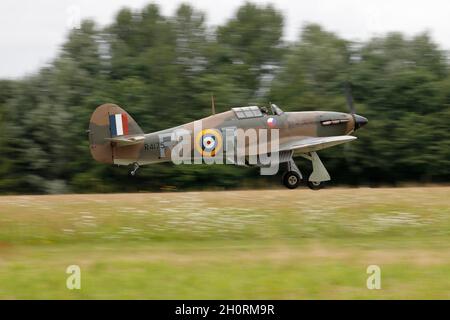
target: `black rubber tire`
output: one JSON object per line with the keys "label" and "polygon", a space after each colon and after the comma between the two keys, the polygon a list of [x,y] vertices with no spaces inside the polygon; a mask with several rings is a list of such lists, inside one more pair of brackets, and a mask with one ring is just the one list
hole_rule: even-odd
{"label": "black rubber tire", "polygon": [[284,173],[282,177],[282,182],[286,187],[290,189],[294,189],[297,188],[301,181],[300,175],[297,172],[293,171],[288,171]]}
{"label": "black rubber tire", "polygon": [[323,188],[324,187],[324,183],[323,182],[319,182],[307,181],[307,184],[310,189],[315,190],[319,190]]}

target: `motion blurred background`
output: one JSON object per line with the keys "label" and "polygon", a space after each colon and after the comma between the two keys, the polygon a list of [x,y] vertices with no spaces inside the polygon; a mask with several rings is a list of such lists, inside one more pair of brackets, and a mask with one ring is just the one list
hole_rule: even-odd
{"label": "motion blurred background", "polygon": [[[355,0],[287,1],[156,1],[40,1],[0,1],[0,139],[0,299],[95,299],[99,298],[206,299],[401,298],[450,299],[450,186],[450,118],[449,5],[443,1],[359,1]],[[216,111],[225,111],[234,106],[275,103],[286,111],[324,110],[347,111],[343,84],[351,82],[357,113],[369,118],[369,124],[357,132],[358,141],[322,151],[321,157],[331,174],[333,187],[316,192],[305,188],[290,191],[280,186],[279,177],[261,177],[258,170],[222,165],[211,166],[160,164],[143,167],[135,178],[127,177],[128,168],[102,165],[90,158],[86,131],[91,113],[99,105],[109,101],[125,108],[147,133],[209,116],[211,95],[215,95]],[[372,264],[381,267],[381,290],[368,290],[366,269]],[[66,288],[67,266],[81,267],[81,291]],[[133,193],[133,191],[179,190],[175,192]],[[308,170],[308,162],[299,160],[299,168]]]}
{"label": "motion blurred background", "polygon": [[[97,106],[106,102],[118,103],[131,114],[147,133],[209,116],[211,95],[215,95],[217,111],[226,111],[232,106],[275,103],[286,111],[325,110],[347,111],[343,87],[346,80],[351,82],[358,112],[370,120],[370,125],[358,132],[358,142],[324,151],[321,155],[336,185],[394,185],[406,183],[447,183],[450,178],[450,82],[448,52],[449,45],[433,40],[433,33],[445,38],[448,28],[443,28],[439,12],[445,12],[445,3],[432,1],[425,6],[433,6],[436,23],[417,32],[417,25],[423,25],[417,13],[426,21],[434,22],[423,10],[423,5],[405,1],[405,6],[381,4],[357,4],[353,1],[342,1],[342,7],[332,1],[322,1],[309,9],[284,1],[246,3],[242,1],[197,3],[206,10],[197,9],[196,1],[182,4],[177,1],[146,4],[140,1],[131,4],[132,8],[122,7],[126,2],[115,1],[92,5],[84,1],[43,3],[2,1],[1,62],[0,105],[0,193],[25,194],[135,191],[174,188],[178,190],[248,188],[279,185],[278,179],[261,177],[258,170],[228,166],[175,166],[171,164],[152,165],[142,169],[136,178],[127,177],[127,168],[117,168],[98,164],[90,158],[86,131],[90,115]],[[42,61],[43,43],[53,47],[51,56],[33,72],[28,65]],[[381,26],[385,18],[387,25],[400,28],[405,32],[385,32]],[[332,16],[326,27],[309,20],[316,18],[320,21]],[[208,10],[212,12],[216,24],[208,23]],[[58,37],[65,38],[56,52]],[[36,34],[34,27],[47,32]],[[349,39],[335,30],[350,34]],[[300,166],[310,165],[305,160]]]}

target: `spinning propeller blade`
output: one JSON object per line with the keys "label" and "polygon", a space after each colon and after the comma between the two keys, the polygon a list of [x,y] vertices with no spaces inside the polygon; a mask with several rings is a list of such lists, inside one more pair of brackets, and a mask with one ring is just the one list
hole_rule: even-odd
{"label": "spinning propeller blade", "polygon": [[351,91],[351,87],[349,83],[347,82],[345,86],[345,91],[347,103],[348,106],[351,114],[355,114],[356,113],[353,101],[353,99]]}

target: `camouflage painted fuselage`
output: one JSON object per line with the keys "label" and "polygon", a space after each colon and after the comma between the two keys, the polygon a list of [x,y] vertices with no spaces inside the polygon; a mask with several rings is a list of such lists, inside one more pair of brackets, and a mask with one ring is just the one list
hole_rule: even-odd
{"label": "camouflage painted fuselage", "polygon": [[[90,150],[95,160],[105,163],[123,165],[137,163],[141,165],[167,161],[171,161],[171,151],[175,143],[170,141],[170,135],[176,130],[184,129],[191,133],[192,139],[191,144],[193,150],[195,145],[194,122],[152,133],[144,134],[132,117],[121,108],[112,104],[106,104],[97,108],[91,118],[89,128]],[[337,112],[311,111],[305,112],[285,112],[279,115],[273,114],[266,114],[260,117],[244,119],[238,119],[234,111],[230,110],[198,120],[201,124],[202,129],[212,128],[220,131],[225,128],[244,129],[253,129],[258,130],[266,128],[269,132],[273,129],[279,129],[279,145],[311,137],[324,137],[348,135],[354,131],[356,127],[354,115]],[[109,121],[109,115],[123,113],[128,115],[129,130],[128,135],[142,135],[143,139],[138,143],[130,145],[121,145],[108,140],[111,136]],[[276,125],[269,126],[268,121],[270,117]]]}

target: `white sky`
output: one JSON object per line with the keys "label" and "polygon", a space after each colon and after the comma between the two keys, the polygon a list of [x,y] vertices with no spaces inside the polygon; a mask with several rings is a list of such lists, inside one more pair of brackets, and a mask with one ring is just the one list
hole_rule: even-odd
{"label": "white sky", "polygon": [[[76,17],[91,18],[101,25],[110,24],[120,8],[126,6],[137,9],[151,2],[159,4],[164,15],[172,15],[181,2],[189,3],[206,13],[209,26],[221,24],[231,17],[238,7],[243,4],[243,0],[126,0],[0,0],[0,78],[15,78],[34,72],[57,55],[59,46],[63,43],[71,25],[76,24]],[[390,31],[400,31],[410,36],[428,30],[443,49],[450,49],[450,1],[442,0],[284,0],[251,0],[255,3],[271,3],[282,12],[285,18],[285,40],[295,40],[298,36],[300,28],[307,22],[315,22],[347,39],[354,40],[364,40],[372,36]]]}

